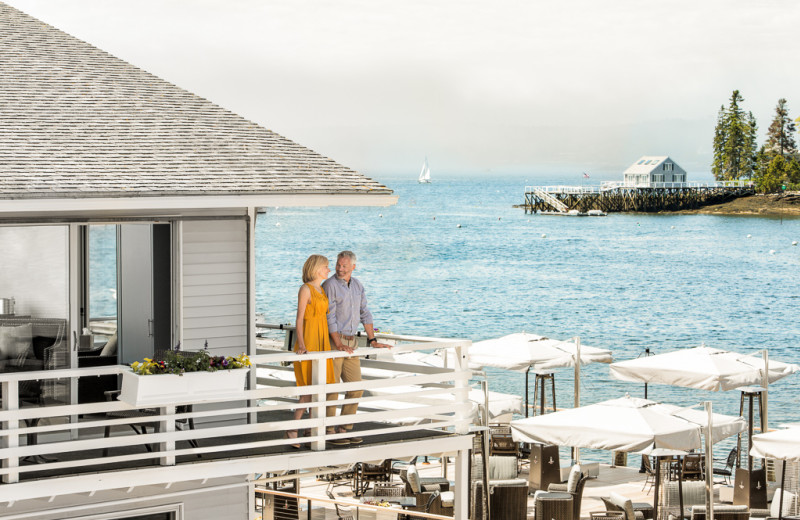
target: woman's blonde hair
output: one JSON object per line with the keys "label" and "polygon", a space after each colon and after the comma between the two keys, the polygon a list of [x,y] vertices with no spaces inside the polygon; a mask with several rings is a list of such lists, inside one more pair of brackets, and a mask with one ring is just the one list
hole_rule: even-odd
{"label": "woman's blonde hair", "polygon": [[317,270],[321,267],[328,265],[329,261],[325,256],[315,254],[308,257],[303,266],[302,273],[302,277],[303,283],[307,283],[313,281],[315,278]]}

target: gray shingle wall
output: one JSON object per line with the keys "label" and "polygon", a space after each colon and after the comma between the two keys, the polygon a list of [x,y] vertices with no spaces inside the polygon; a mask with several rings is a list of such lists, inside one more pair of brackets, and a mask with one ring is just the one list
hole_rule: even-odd
{"label": "gray shingle wall", "polygon": [[256,124],[161,79],[0,2],[0,198],[105,197],[210,194],[334,193],[392,193],[385,186]]}

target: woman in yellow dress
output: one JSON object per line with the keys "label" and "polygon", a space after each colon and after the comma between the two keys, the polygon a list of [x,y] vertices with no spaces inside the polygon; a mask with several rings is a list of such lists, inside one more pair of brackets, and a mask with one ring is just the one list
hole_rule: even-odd
{"label": "woman in yellow dress", "polygon": [[[305,261],[302,272],[302,277],[304,284],[299,288],[296,324],[296,341],[294,348],[296,354],[303,354],[316,351],[330,351],[330,344],[327,320],[328,304],[328,299],[321,284],[329,275],[328,259],[321,255],[312,255]],[[311,384],[312,370],[312,361],[293,362],[297,386],[306,386]],[[335,383],[332,359],[327,359],[327,384]],[[295,410],[294,419],[298,420],[302,418],[307,408],[301,407]],[[311,395],[304,395],[299,398],[299,404],[308,403],[311,399]],[[298,438],[297,430],[289,430],[286,434],[286,438]],[[299,448],[299,444],[292,445]]]}

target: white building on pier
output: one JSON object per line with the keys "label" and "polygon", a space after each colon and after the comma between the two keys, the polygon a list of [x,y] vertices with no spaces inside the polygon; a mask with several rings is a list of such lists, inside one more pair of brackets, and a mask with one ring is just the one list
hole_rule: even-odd
{"label": "white building on pier", "polygon": [[668,156],[642,156],[624,172],[624,178],[623,182],[625,186],[638,187],[652,187],[666,183],[686,183],[686,171],[684,170]]}

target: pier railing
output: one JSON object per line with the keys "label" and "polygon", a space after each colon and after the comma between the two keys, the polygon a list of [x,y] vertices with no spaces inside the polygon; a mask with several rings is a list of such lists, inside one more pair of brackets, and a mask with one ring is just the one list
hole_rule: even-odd
{"label": "pier railing", "polygon": [[[195,396],[169,398],[157,406],[134,406],[121,401],[20,407],[20,388],[34,381],[90,379],[105,375],[120,375],[131,368],[120,366],[8,373],[0,373],[2,396],[0,443],[0,502],[79,492],[228,475],[270,471],[271,464],[284,471],[293,464],[308,467],[325,464],[324,460],[398,458],[422,454],[413,450],[428,448],[446,452],[469,445],[469,439],[455,442],[453,436],[468,433],[471,407],[468,397],[470,371],[467,367],[468,340],[382,335],[397,342],[393,353],[446,349],[455,366],[448,368],[375,360],[369,361],[383,372],[356,383],[325,384],[326,359],[350,355],[344,352],[316,352],[300,356],[284,350],[251,356],[250,387],[233,397]],[[353,434],[328,434],[328,428],[352,423],[365,441],[359,448],[330,451],[325,442]],[[292,379],[273,375],[291,373],[291,362],[303,359],[312,362],[314,385],[296,388]],[[358,415],[327,418],[325,408],[358,401],[360,406]],[[311,394],[310,414],[296,421],[292,415],[300,395]],[[359,399],[326,401],[327,394],[363,389],[368,393]],[[375,355],[377,348],[359,348],[353,355],[364,358]],[[308,429],[308,437],[286,438],[287,431]],[[295,450],[289,446],[298,442],[309,449]],[[321,452],[335,454],[320,460]],[[53,485],[53,478],[69,483]],[[286,454],[295,454],[290,462]]]}
{"label": "pier railing", "polygon": [[599,185],[590,186],[586,185],[574,186],[562,185],[540,186],[525,186],[525,212],[559,213],[564,214],[575,212],[579,214],[593,210],[599,210],[604,212],[627,211],[637,211],[650,212],[666,210],[694,209],[704,205],[724,202],[733,198],[754,193],[754,185],[752,181],[744,180],[704,182],[604,182]]}

